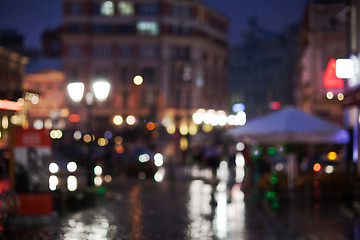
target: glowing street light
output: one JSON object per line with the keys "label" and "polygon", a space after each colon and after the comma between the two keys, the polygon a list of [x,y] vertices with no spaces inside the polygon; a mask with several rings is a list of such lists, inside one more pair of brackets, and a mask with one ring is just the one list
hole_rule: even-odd
{"label": "glowing street light", "polygon": [[[88,114],[87,120],[88,130],[92,135],[92,120],[93,122],[92,113],[92,108],[95,100],[102,102],[108,98],[110,91],[111,86],[109,82],[103,79],[99,79],[94,81],[91,87],[92,91],[90,91],[85,94],[85,98],[87,106],[87,116]],[[81,102],[81,101],[84,96],[85,85],[81,82],[72,82],[67,85],[67,89],[71,100],[77,103]],[[94,184],[92,176],[93,166],[92,168],[93,163],[90,161],[87,165],[87,182],[90,187]],[[90,138],[88,146],[87,158],[90,160],[92,156],[92,142]],[[71,178],[67,180],[70,185],[70,189],[77,189],[77,182]],[[88,134],[83,137],[85,141],[85,137],[89,135]]]}
{"label": "glowing street light", "polygon": [[110,90],[110,83],[104,80],[98,80],[93,83],[93,89],[95,96],[98,101],[105,101],[107,98],[109,94]]}
{"label": "glowing street light", "polygon": [[84,93],[84,89],[85,87],[84,83],[80,82],[79,82],[68,83],[67,88],[68,92],[71,99],[73,101],[77,103],[81,101],[83,97]]}

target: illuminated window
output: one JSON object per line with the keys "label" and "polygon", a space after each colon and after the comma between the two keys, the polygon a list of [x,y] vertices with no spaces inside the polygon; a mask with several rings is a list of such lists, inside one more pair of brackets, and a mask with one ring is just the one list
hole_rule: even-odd
{"label": "illuminated window", "polygon": [[139,35],[147,35],[154,36],[159,34],[159,28],[157,23],[155,22],[138,22],[137,27],[137,31]]}
{"label": "illuminated window", "polygon": [[131,2],[126,1],[122,1],[118,3],[118,10],[120,15],[125,16],[130,16],[134,15],[134,4]]}
{"label": "illuminated window", "polygon": [[113,2],[111,1],[106,1],[101,4],[101,15],[108,16],[113,16],[114,14],[114,9]]}

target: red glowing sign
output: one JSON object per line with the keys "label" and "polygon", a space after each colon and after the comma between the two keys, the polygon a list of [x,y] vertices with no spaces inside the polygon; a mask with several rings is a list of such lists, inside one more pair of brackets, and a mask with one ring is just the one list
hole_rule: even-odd
{"label": "red glowing sign", "polygon": [[51,146],[51,141],[50,134],[48,130],[44,130],[30,129],[25,130],[20,128],[16,128],[15,133],[15,146],[18,147],[33,147],[31,148],[38,147],[47,147]]}
{"label": "red glowing sign", "polygon": [[69,117],[69,121],[73,123],[76,123],[80,121],[80,116],[77,114],[71,114]]}
{"label": "red glowing sign", "polygon": [[272,110],[276,110],[280,109],[281,105],[281,103],[277,101],[274,101],[269,103],[269,108]]}
{"label": "red glowing sign", "polygon": [[2,109],[14,111],[20,111],[22,108],[22,104],[18,102],[6,100],[0,100],[0,109]]}
{"label": "red glowing sign", "polygon": [[344,84],[343,80],[337,77],[336,74],[336,59],[330,59],[327,66],[323,79],[323,81],[325,88],[342,88]]}

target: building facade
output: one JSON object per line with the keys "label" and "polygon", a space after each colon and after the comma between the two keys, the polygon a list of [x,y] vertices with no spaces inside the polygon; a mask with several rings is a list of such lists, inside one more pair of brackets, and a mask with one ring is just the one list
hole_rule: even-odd
{"label": "building facade", "polygon": [[299,60],[299,76],[296,85],[296,99],[298,107],[306,112],[311,113],[335,123],[343,124],[343,109],[342,104],[344,88],[340,85],[327,88],[324,84],[324,76],[330,59],[344,58],[348,58],[347,39],[347,23],[343,21],[339,21],[338,16],[345,10],[346,6],[343,1],[315,1],[308,4],[302,20],[300,42],[301,54]]}
{"label": "building facade", "polygon": [[282,33],[276,33],[263,28],[258,25],[255,18],[250,18],[248,27],[242,36],[241,42],[232,48],[230,61],[231,83],[231,104],[241,103],[245,105],[245,111],[249,119],[263,115],[282,106],[294,104],[293,86],[294,84],[294,71],[297,48],[298,27],[296,25],[287,27]]}
{"label": "building facade", "polygon": [[0,150],[8,150],[9,145],[9,128],[12,121],[12,117],[16,114],[20,114],[22,110],[19,100],[23,97],[24,93],[22,87],[22,83],[28,58],[21,55],[4,47],[0,46],[0,103]]}
{"label": "building facade", "polygon": [[[179,0],[137,0],[131,1],[115,0],[111,1],[95,0],[91,1],[83,0],[65,0],[62,33],[62,62],[67,82],[79,81],[84,82],[86,87],[85,91],[90,91],[90,84],[96,79],[105,79],[110,82],[111,88],[108,100],[100,105],[95,105],[92,113],[97,122],[103,122],[98,127],[109,125],[113,116],[119,113],[124,119],[131,114],[137,118],[167,124],[178,124],[183,121],[190,123],[192,114],[199,108],[220,110],[228,110],[228,19],[199,1]],[[134,85],[133,77],[140,74],[145,81],[139,86]],[[71,111],[82,111],[78,106],[72,105]],[[84,110],[81,119],[87,119]]]}
{"label": "building facade", "polygon": [[64,91],[65,85],[65,76],[63,72],[55,69],[45,68],[34,72],[29,72],[25,75],[23,83],[23,88],[30,92],[37,93],[39,96],[38,100],[35,99],[26,103],[23,107],[26,107],[27,117],[29,126],[36,129],[40,129],[44,128],[49,129],[63,129],[67,126],[65,120],[69,114],[65,99],[66,95]]}

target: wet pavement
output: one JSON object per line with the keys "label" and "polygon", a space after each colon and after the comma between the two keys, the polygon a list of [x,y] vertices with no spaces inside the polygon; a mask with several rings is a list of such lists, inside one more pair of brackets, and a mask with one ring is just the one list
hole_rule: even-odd
{"label": "wet pavement", "polygon": [[47,227],[20,228],[8,235],[10,239],[147,239],[242,239],[246,240],[265,239],[275,239],[264,225],[265,220],[260,211],[252,204],[245,201],[244,195],[241,191],[239,185],[234,186],[231,192],[231,198],[226,194],[230,193],[221,182],[217,185],[200,180],[182,181],[156,183],[151,180],[128,180],[115,186],[109,197],[95,207],[64,215]]}
{"label": "wet pavement", "polygon": [[345,207],[341,203],[333,201],[320,203],[300,200],[295,200],[287,203],[280,204],[279,208],[275,210],[270,208],[269,206],[265,206],[264,210],[273,221],[274,226],[279,232],[282,239],[307,240],[360,240],[360,228],[359,216]]}
{"label": "wet pavement", "polygon": [[153,180],[123,179],[108,188],[106,196],[93,207],[67,213],[55,218],[51,224],[46,226],[19,228],[8,233],[3,239],[122,239],[152,239],[156,240],[167,239],[200,239],[281,240],[359,240],[359,220],[357,215],[350,214],[340,204],[333,202],[319,204],[307,201],[294,201],[282,203],[275,209],[263,201],[253,202],[250,197],[242,192],[240,183],[234,185],[231,189],[226,186],[226,174],[219,172],[220,182],[215,182],[206,178],[192,179],[182,178],[173,181],[165,180],[159,183]]}

